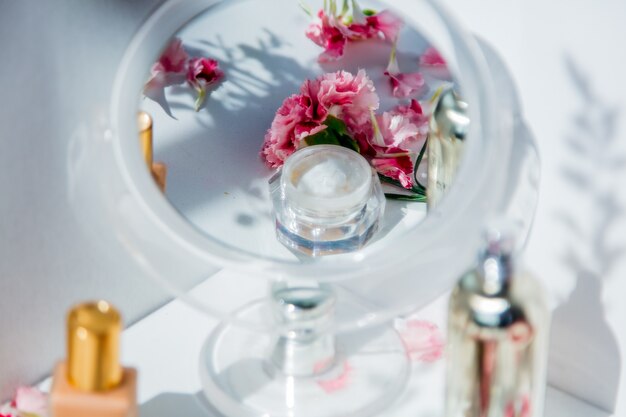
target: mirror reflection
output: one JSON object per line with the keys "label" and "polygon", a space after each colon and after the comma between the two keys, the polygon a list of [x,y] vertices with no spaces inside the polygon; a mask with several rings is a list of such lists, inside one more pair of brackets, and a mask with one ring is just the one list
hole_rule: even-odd
{"label": "mirror reflection", "polygon": [[139,141],[146,165],[165,198],[196,228],[225,246],[276,261],[310,260],[317,256],[383,249],[386,241],[417,226],[452,184],[462,153],[468,125],[467,107],[442,55],[416,30],[405,23],[399,15],[374,1],[311,1],[307,4],[291,0],[247,1],[219,3],[194,19],[174,35],[151,70],[138,102]]}

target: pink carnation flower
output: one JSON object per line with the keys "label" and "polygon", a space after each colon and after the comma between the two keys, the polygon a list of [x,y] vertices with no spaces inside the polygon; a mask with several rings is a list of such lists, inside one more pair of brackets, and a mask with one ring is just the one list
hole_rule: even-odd
{"label": "pink carnation flower", "polygon": [[186,81],[198,92],[198,96],[195,105],[196,112],[201,107],[206,97],[207,88],[221,80],[224,74],[219,68],[219,64],[217,60],[208,58],[196,57],[189,60]]}
{"label": "pink carnation flower", "polygon": [[409,97],[421,89],[425,83],[423,76],[419,73],[401,73],[396,56],[396,47],[395,43],[391,53],[389,64],[384,74],[388,76],[389,78],[392,89],[392,93],[394,97],[403,98]]}
{"label": "pink carnation flower", "polygon": [[319,85],[317,96],[320,104],[331,114],[342,119],[353,133],[357,132],[364,128],[369,123],[370,117],[370,112],[379,108],[379,98],[375,90],[374,84],[369,78],[364,70],[360,69],[356,75],[346,71],[341,71],[325,74],[316,80]]}
{"label": "pink carnation flower", "polygon": [[428,47],[425,51],[421,56],[419,60],[421,65],[424,66],[439,67],[446,66],[447,64],[444,58],[440,54],[438,50],[432,47]]}
{"label": "pink carnation flower", "polygon": [[306,36],[316,44],[324,48],[324,52],[318,57],[318,62],[327,62],[336,60],[343,56],[345,46],[347,41],[346,37],[339,28],[341,25],[335,17],[326,15],[323,9],[318,12],[318,18],[315,22],[311,23],[306,31]]}
{"label": "pink carnation flower", "polygon": [[296,150],[303,146],[303,141],[307,136],[315,134],[327,128],[323,123],[329,115],[339,118],[345,122],[348,129],[353,135],[366,129],[371,129],[369,118],[370,112],[378,108],[379,100],[372,82],[367,76],[364,70],[360,70],[356,75],[343,71],[324,74],[314,80],[306,80],[302,85],[300,94],[291,96],[285,100],[278,110],[270,128],[265,137],[261,155],[269,167],[274,168],[282,166],[284,160]]}
{"label": "pink carnation flower", "polygon": [[151,70],[151,76],[144,88],[146,94],[163,89],[164,87],[182,82],[182,76],[186,70],[187,64],[188,56],[183,47],[182,40],[175,37],[165,49],[157,62],[153,66]]}

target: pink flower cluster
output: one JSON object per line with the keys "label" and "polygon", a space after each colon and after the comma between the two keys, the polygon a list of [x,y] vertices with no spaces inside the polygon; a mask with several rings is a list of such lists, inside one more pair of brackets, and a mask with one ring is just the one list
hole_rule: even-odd
{"label": "pink flower cluster", "polygon": [[[387,10],[367,15],[360,9],[356,1],[352,0],[352,16],[346,16],[342,14],[337,14],[336,0],[330,0],[330,6],[317,12],[317,18],[307,29],[306,36],[325,50],[318,58],[319,63],[337,60],[343,56],[345,47],[348,42],[359,41],[374,38],[381,38],[390,42],[395,42],[403,24],[403,20]],[[345,8],[342,13],[346,12]]]}
{"label": "pink flower cluster", "polygon": [[47,417],[48,401],[47,395],[32,387],[21,387],[17,389],[15,397],[10,403],[0,407],[0,417],[18,417],[22,416],[41,417]]}
{"label": "pink flower cluster", "polygon": [[202,57],[194,57],[190,58],[184,49],[181,38],[174,38],[166,48],[157,62],[152,66],[150,78],[144,88],[144,93],[148,96],[152,96],[157,93],[161,93],[165,87],[181,83],[185,81],[193,88],[197,91],[198,95],[195,105],[196,111],[201,107],[206,97],[208,87],[215,84],[223,78],[224,74],[220,69],[218,61],[214,59]]}
{"label": "pink flower cluster", "polygon": [[374,114],[379,106],[379,98],[372,82],[367,76],[364,70],[360,70],[356,75],[343,71],[325,74],[314,80],[306,80],[301,87],[300,94],[295,94],[285,99],[278,111],[265,137],[261,152],[261,156],[269,167],[276,168],[282,166],[287,157],[297,150],[308,145],[307,139],[327,129],[326,122],[329,116],[340,120],[345,124],[348,135],[354,139],[360,153],[369,160],[373,167],[381,174],[398,181],[407,189],[414,186],[414,165],[417,154],[424,144],[428,131],[428,118],[417,101],[412,100],[410,105],[400,106],[379,115]]}

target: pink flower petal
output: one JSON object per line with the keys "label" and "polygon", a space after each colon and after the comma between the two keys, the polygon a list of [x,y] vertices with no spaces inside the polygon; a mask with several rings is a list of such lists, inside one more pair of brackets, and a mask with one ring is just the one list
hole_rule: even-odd
{"label": "pink flower petal", "polygon": [[429,117],[423,113],[422,107],[417,100],[412,99],[410,104],[407,106],[400,105],[390,111],[391,115],[399,115],[405,117],[405,122],[414,125],[416,132],[414,136],[409,137],[404,141],[398,143],[398,146],[403,149],[415,151],[419,151],[424,143],[429,132]]}
{"label": "pink flower petal", "polygon": [[421,73],[392,73],[386,70],[385,75],[389,76],[393,96],[399,98],[407,98],[419,91],[424,86],[425,82]]}
{"label": "pink flower petal", "polygon": [[395,42],[404,23],[400,17],[387,10],[384,10],[372,16],[367,17],[368,24],[376,30],[382,33],[384,39],[390,42]]}
{"label": "pink flower petal", "polygon": [[276,168],[282,166],[284,160],[296,150],[295,131],[297,125],[305,121],[305,113],[307,109],[305,106],[305,98],[301,95],[292,95],[285,100],[277,112],[270,128],[266,134],[261,152],[261,155],[267,165],[272,168]]}
{"label": "pink flower petal", "polygon": [[327,127],[323,124],[329,115],[339,118],[346,123],[349,132],[357,141],[362,140],[371,133],[370,112],[378,108],[379,100],[373,84],[364,71],[360,70],[356,75],[343,71],[324,74],[313,80],[306,80],[301,87],[300,94],[292,96],[285,100],[278,110],[270,128],[266,134],[261,152],[261,156],[269,167],[276,168],[281,166],[286,158],[297,149],[306,145],[302,142],[307,136],[318,133]]}
{"label": "pink flower petal", "polygon": [[362,126],[367,124],[369,120],[370,110],[376,110],[379,106],[379,99],[372,81],[369,78],[364,70],[359,70],[356,75],[346,71],[341,71],[325,74],[318,78],[319,85],[318,96],[319,103],[327,109],[332,114],[336,117],[341,117],[346,123],[348,127],[358,129]]}
{"label": "pink flower petal", "polygon": [[352,369],[350,365],[346,360],[343,364],[340,368],[339,367],[337,372],[324,379],[317,379],[316,382],[326,393],[330,394],[337,391],[341,390],[347,386],[349,382],[352,373]]}
{"label": "pink flower petal", "polygon": [[21,413],[33,414],[42,417],[46,416],[47,412],[48,402],[47,395],[32,387],[21,387],[17,389],[14,401],[16,409]]}
{"label": "pink flower petal", "polygon": [[150,78],[144,88],[144,94],[152,97],[156,95],[168,86],[184,82],[184,74],[187,68],[187,62],[188,56],[183,47],[182,40],[178,38],[174,38],[165,49],[157,62],[152,66]]}
{"label": "pink flower petal", "polygon": [[447,64],[444,58],[440,54],[438,50],[430,46],[421,56],[419,61],[422,66],[428,66],[437,67],[446,66]]}
{"label": "pink flower petal", "polygon": [[413,169],[414,165],[409,154],[399,149],[389,148],[387,150],[388,154],[376,157],[371,160],[371,163],[375,170],[382,175],[399,181],[403,187],[410,189],[413,185]]}
{"label": "pink flower petal", "polygon": [[337,26],[335,19],[326,15],[322,9],[318,13],[318,19],[309,26],[306,31],[306,36],[316,44],[324,48],[324,52],[318,57],[318,62],[327,62],[336,60],[342,57],[347,40],[343,33]]}
{"label": "pink flower petal", "polygon": [[183,47],[182,40],[179,38],[174,38],[165,49],[159,59],[158,63],[161,64],[165,72],[184,72],[186,67],[186,63],[188,56]]}
{"label": "pink flower petal", "polygon": [[442,359],[445,345],[443,337],[437,325],[432,322],[412,319],[406,322],[400,332],[400,336],[404,344],[410,359],[414,361],[427,362],[433,362]]}
{"label": "pink flower petal", "polygon": [[420,104],[417,100],[412,100],[410,105],[406,106],[399,106],[376,117],[376,121],[382,138],[382,143],[376,143],[381,149],[381,153],[390,153],[383,148],[394,147],[417,154],[425,142],[429,129],[429,121],[427,116],[423,114]]}

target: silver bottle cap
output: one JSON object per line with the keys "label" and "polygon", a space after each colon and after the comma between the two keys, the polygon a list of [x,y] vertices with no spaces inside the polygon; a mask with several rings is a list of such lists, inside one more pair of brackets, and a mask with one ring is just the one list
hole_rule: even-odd
{"label": "silver bottle cap", "polygon": [[500,294],[506,290],[512,274],[513,268],[512,262],[515,245],[515,233],[513,228],[509,227],[504,223],[488,227],[485,233],[485,248],[479,257],[477,273],[481,281],[482,292],[486,295],[491,296]]}

